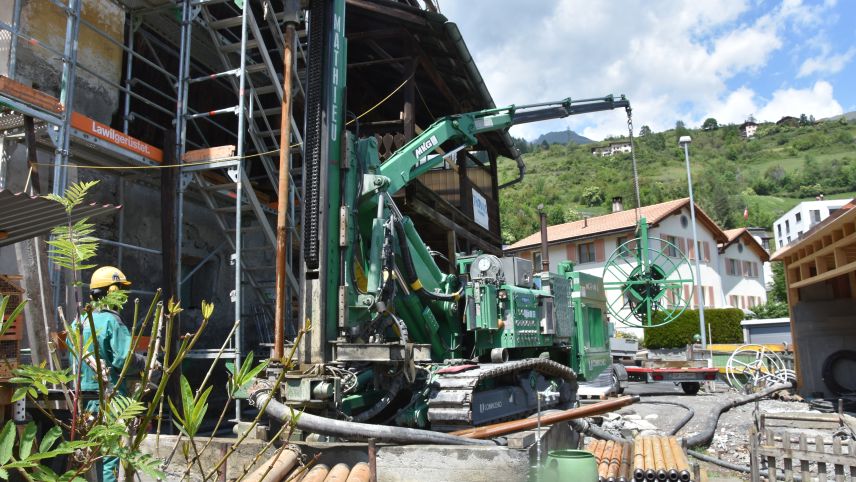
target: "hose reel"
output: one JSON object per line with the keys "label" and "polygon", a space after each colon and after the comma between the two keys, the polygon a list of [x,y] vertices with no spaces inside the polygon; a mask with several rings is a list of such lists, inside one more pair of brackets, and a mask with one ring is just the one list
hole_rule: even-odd
{"label": "hose reel", "polygon": [[[630,327],[648,328],[665,325],[673,321],[685,311],[689,304],[693,283],[693,275],[689,262],[682,251],[674,244],[666,240],[649,236],[647,222],[643,216],[639,221],[637,229],[637,237],[622,244],[611,254],[604,267],[603,280],[605,291],[619,294],[606,304],[612,318]],[[685,291],[684,287],[689,285],[690,289]],[[655,317],[655,313],[661,313],[660,317]]]}

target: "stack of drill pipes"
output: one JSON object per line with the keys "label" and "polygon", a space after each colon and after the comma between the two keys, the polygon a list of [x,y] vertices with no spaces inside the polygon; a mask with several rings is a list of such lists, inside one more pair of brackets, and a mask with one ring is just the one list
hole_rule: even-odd
{"label": "stack of drill pipes", "polygon": [[657,480],[662,481],[667,480],[667,473],[665,469],[665,464],[664,460],[662,447],[660,443],[659,437],[654,436],[650,438],[652,439],[653,454],[655,467],[654,468],[656,472]]}
{"label": "stack of drill pipes", "polygon": [[645,480],[652,481],[656,479],[656,473],[654,469],[655,465],[654,456],[653,446],[652,441],[650,437],[645,437],[643,440],[644,445],[643,450],[644,450],[645,474]]}
{"label": "stack of drill pipes", "polygon": [[604,446],[598,468],[599,481],[604,481],[606,480],[609,468],[609,458],[612,452],[612,449],[616,442],[608,441]]}
{"label": "stack of drill pipes", "polygon": [[600,464],[605,461],[606,453],[607,441],[599,440],[598,439],[596,447],[596,454],[595,456],[597,464],[598,464],[599,480],[604,481],[604,474],[600,474]]}
{"label": "stack of drill pipes", "polygon": [[673,437],[661,436],[659,440],[664,456],[665,468],[667,472],[668,479],[671,481],[678,481],[678,474],[676,461],[670,441]]}
{"label": "stack of drill pipes", "polygon": [[632,475],[634,480],[639,482],[645,479],[645,473],[644,466],[645,468],[644,453],[644,444],[642,438],[637,437],[634,442],[634,455],[633,466],[634,470]]}
{"label": "stack of drill pipes", "polygon": [[298,455],[295,451],[289,450],[283,450],[282,452],[275,454],[271,458],[266,460],[254,471],[244,479],[247,482],[276,482],[281,480],[290,472],[297,462]]}
{"label": "stack of drill pipes", "polygon": [[318,464],[313,467],[304,475],[302,479],[297,479],[301,482],[324,482],[329,472],[329,467],[323,464]]}
{"label": "stack of drill pipes", "polygon": [[621,458],[623,451],[623,444],[619,443],[614,443],[613,449],[610,456],[607,477],[607,482],[616,482],[617,480],[619,467]]}
{"label": "stack of drill pipes", "polygon": [[630,466],[631,456],[632,452],[630,443],[625,443],[627,444],[623,444],[623,449],[622,456],[619,469],[619,473],[618,482],[627,482],[630,477]]}
{"label": "stack of drill pipes", "polygon": [[691,475],[689,463],[685,453],[679,444],[676,438],[673,437],[668,440],[675,458],[676,466],[676,470],[678,471],[679,479],[683,482],[689,482],[691,479]]}

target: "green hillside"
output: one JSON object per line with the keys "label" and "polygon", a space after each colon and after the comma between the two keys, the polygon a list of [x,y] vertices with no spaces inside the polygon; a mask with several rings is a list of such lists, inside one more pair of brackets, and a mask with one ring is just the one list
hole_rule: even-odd
{"label": "green hillside", "polygon": [[[636,152],[642,205],[688,196],[683,151],[676,142],[680,136],[689,134],[694,139],[690,147],[695,194],[701,207],[725,229],[747,225],[769,227],[776,218],[802,200],[811,199],[822,193],[829,199],[856,196],[856,121],[833,120],[809,125],[789,127],[768,123],[759,125],[756,138],[743,140],[736,125],[721,126],[715,129],[686,129],[681,126],[661,133],[652,133],[636,138]],[[538,227],[537,204],[545,204],[550,224],[572,221],[586,215],[607,214],[614,196],[622,196],[626,209],[635,205],[631,158],[628,153],[608,157],[596,157],[591,154],[591,148],[604,143],[585,144],[551,145],[548,150],[532,145],[533,151],[523,155],[528,169],[524,181],[501,191],[502,230],[504,242],[511,243],[536,231]],[[518,174],[513,162],[502,162],[499,169],[500,183],[513,179]],[[748,224],[743,218],[743,210],[749,208]]]}

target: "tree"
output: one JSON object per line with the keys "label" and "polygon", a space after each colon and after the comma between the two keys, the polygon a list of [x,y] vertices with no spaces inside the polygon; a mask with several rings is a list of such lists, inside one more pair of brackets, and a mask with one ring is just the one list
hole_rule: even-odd
{"label": "tree", "polygon": [[549,150],[550,146],[546,139],[541,142],[540,146],[542,150]]}
{"label": "tree", "polygon": [[772,302],[787,303],[787,288],[784,273],[784,263],[779,262],[772,263],[772,285],[768,295],[768,302]]}
{"label": "tree", "polygon": [[648,125],[644,125],[640,128],[639,135],[641,137],[647,136],[652,133],[651,129]]}
{"label": "tree", "polygon": [[800,115],[799,121],[799,125],[801,126],[805,126],[809,125],[810,122],[807,115],[804,113]]}
{"label": "tree", "polygon": [[604,196],[603,192],[600,187],[594,186],[589,186],[584,189],[581,198],[582,202],[589,206],[596,206],[602,204],[604,200]]}
{"label": "tree", "polygon": [[677,137],[679,137],[689,135],[689,131],[686,127],[684,122],[681,120],[677,120],[675,126],[675,133]]}
{"label": "tree", "polygon": [[716,130],[719,126],[717,121],[715,118],[709,117],[704,122],[702,126],[702,129],[706,131]]}

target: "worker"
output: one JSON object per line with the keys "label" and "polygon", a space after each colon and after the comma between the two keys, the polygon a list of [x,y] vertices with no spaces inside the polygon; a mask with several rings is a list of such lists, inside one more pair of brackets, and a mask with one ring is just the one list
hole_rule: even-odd
{"label": "worker", "polygon": [[[117,386],[118,379],[128,357],[132,356],[127,375],[138,373],[146,369],[146,357],[131,350],[131,334],[117,312],[104,308],[98,308],[92,311],[92,318],[96,335],[98,354],[103,375],[102,382],[107,390],[113,390],[121,394],[125,393],[124,384]],[[111,292],[118,290],[122,287],[131,285],[122,271],[112,266],[102,266],[95,270],[90,279],[89,294],[92,301],[96,302]],[[75,371],[80,364],[80,389],[82,393],[90,392],[91,399],[84,409],[91,414],[97,414],[99,410],[99,397],[96,395],[99,389],[99,382],[94,369],[97,365],[94,356],[85,357],[83,363],[79,363],[74,353],[70,353],[70,362]],[[116,482],[119,460],[115,457],[104,457],[102,463],[102,473],[101,482]],[[89,322],[84,315],[83,330],[83,346],[87,346],[91,335]],[[75,320],[72,326],[73,333],[78,333],[80,320]],[[95,345],[90,345],[89,351],[95,352]]]}

